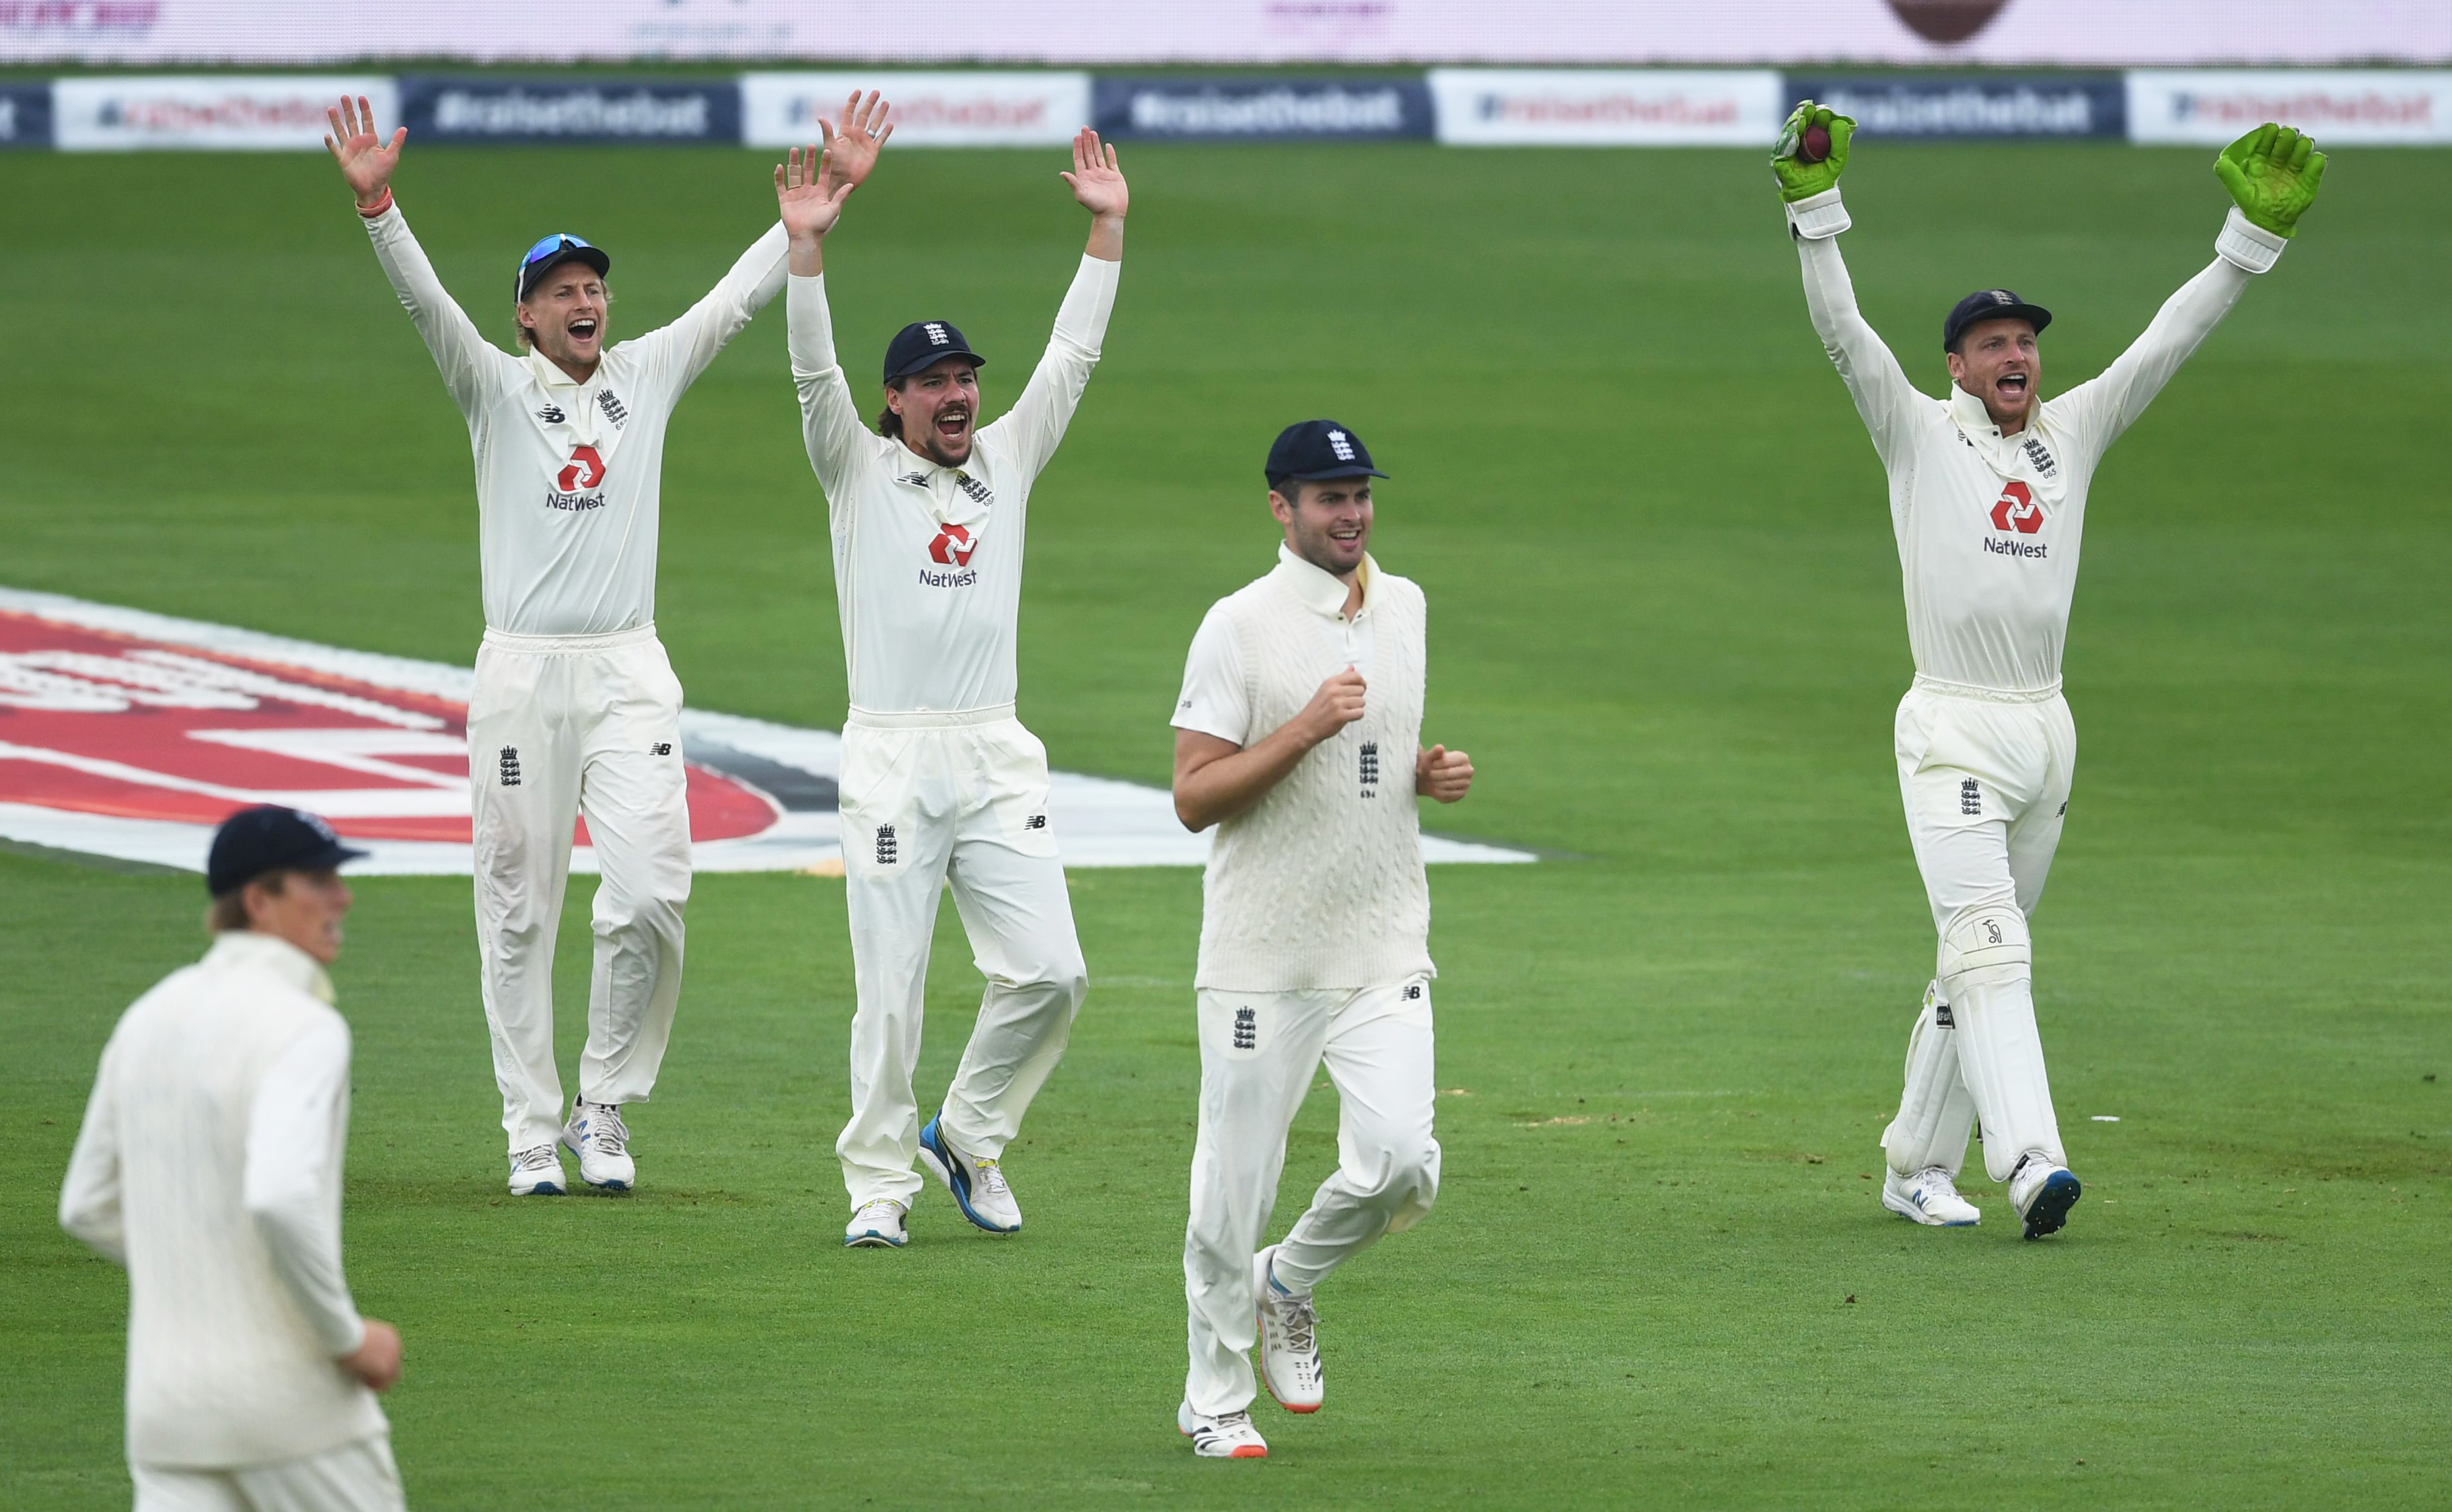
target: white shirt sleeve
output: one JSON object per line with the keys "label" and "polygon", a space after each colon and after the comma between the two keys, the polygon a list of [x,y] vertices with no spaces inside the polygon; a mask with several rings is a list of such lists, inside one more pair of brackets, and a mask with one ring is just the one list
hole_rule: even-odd
{"label": "white shirt sleeve", "polygon": [[1221,604],[1208,612],[1192,641],[1182,687],[1172,721],[1175,727],[1208,734],[1244,747],[1251,743],[1249,694],[1239,641]]}
{"label": "white shirt sleeve", "polygon": [[2099,458],[2132,423],[2235,305],[2252,275],[2224,257],[2218,257],[2165,302],[2141,336],[2098,377],[2067,392],[2053,406],[2055,418],[2092,457]]}
{"label": "white shirt sleeve", "polygon": [[823,275],[788,279],[787,316],[789,355],[803,420],[804,445],[838,531],[849,527],[860,460],[872,450],[876,436],[863,422],[837,356]]}
{"label": "white shirt sleeve", "polygon": [[273,1267],[329,1354],[339,1359],[362,1346],[366,1330],[344,1277],[341,1245],[341,1178],[347,1120],[350,1039],[346,1023],[333,1014],[289,1047],[265,1072],[249,1112],[243,1201],[267,1247]]}
{"label": "white shirt sleeve", "polygon": [[674,322],[637,340],[666,391],[677,396],[700,376],[719,353],[785,286],[788,238],[779,221],[744,252],[715,288]]}
{"label": "white shirt sleeve", "polygon": [[1809,315],[1828,355],[1847,386],[1880,456],[1887,466],[1906,442],[1917,405],[1927,402],[1907,377],[1894,355],[1860,313],[1849,276],[1834,237],[1799,237],[1797,243]]}
{"label": "white shirt sleeve", "polygon": [[1084,254],[1059,310],[1048,348],[1011,411],[984,430],[995,430],[1027,476],[1035,477],[1051,461],[1097,362],[1119,283],[1120,263]]}
{"label": "white shirt sleeve", "polygon": [[365,224],[377,255],[401,302],[435,359],[450,394],[465,415],[476,417],[486,403],[498,365],[508,358],[486,341],[445,288],[395,204]]}
{"label": "white shirt sleeve", "polygon": [[106,1047],[61,1192],[58,1219],[66,1231],[114,1263],[126,1265],[126,1238],[111,1047]]}

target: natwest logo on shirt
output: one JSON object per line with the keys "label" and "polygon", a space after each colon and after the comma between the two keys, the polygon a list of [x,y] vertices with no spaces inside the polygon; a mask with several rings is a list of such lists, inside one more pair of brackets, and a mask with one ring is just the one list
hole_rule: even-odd
{"label": "natwest logo on shirt", "polygon": [[2043,508],[2033,499],[2029,486],[2023,481],[2013,480],[2008,482],[1991,510],[1991,521],[1995,529],[2005,532],[2014,529],[2019,534],[2035,534],[2043,525]]}
{"label": "natwest logo on shirt", "polygon": [[574,448],[570,460],[559,472],[556,479],[557,490],[548,493],[545,501],[548,507],[568,510],[588,510],[603,507],[605,502],[603,493],[588,493],[581,490],[596,488],[605,479],[607,468],[600,452],[594,446],[581,445]]}
{"label": "natwest logo on shirt", "polygon": [[959,567],[967,566],[977,547],[977,541],[966,527],[958,524],[945,524],[929,547],[930,559],[940,565]]}

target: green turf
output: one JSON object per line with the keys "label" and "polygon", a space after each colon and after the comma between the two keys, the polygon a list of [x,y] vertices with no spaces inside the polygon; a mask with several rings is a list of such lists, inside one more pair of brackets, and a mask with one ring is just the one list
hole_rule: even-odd
{"label": "green turf", "polygon": [[[657,1101],[635,1119],[646,1187],[632,1201],[504,1202],[465,882],[369,881],[338,977],[360,1036],[347,1236],[360,1302],[407,1334],[411,1375],[389,1403],[411,1496],[425,1508],[914,1505],[986,1497],[1022,1505],[2433,1506],[2452,1500],[2442,1456],[2452,1071],[2448,509],[2434,472],[2452,348],[2439,286],[2452,153],[2343,150],[2301,237],[2102,470],[2068,671],[2085,753],[2058,875],[2038,922],[2039,992],[2066,1133],[2089,1194],[2063,1236],[2025,1245],[1996,1191],[1977,1232],[1925,1232],[1880,1214],[1870,1181],[1931,939],[1897,814],[1888,729],[1908,669],[1878,467],[1808,327],[1768,176],[1749,153],[1461,152],[1393,148],[1126,149],[1137,207],[1108,361],[1038,497],[1023,633],[1023,711],[1061,766],[1162,781],[1168,700],[1201,607],[1267,565],[1257,460],[1278,425],[1324,411],[1354,425],[1387,467],[1377,554],[1425,585],[1434,606],[1430,734],[1473,752],[1481,786],[1434,823],[1572,855],[1434,875],[1446,1184],[1437,1211],[1323,1289],[1333,1403],[1312,1422],[1268,1413],[1268,1464],[1195,1464],[1169,1428],[1183,1364],[1178,1248],[1196,1072],[1188,1001],[1198,885],[1193,872],[1080,872],[1075,894],[1095,984],[1072,1053],[1010,1161],[1031,1227],[996,1243],[924,1199],[907,1252],[845,1254],[830,1141],[842,1117],[849,967],[838,883],[702,878],[682,1024]],[[0,580],[406,655],[465,660],[480,630],[465,433],[317,159],[0,156]],[[49,1208],[95,1052],[120,1006],[196,946],[194,881],[0,851],[0,1502],[114,1505],[122,1281],[55,1232]],[[1851,168],[1849,253],[1868,313],[1936,389],[1938,315],[1968,288],[2006,283],[2053,307],[2046,391],[2092,374],[2205,259],[2225,204],[2203,152],[1871,145]],[[711,370],[671,431],[660,616],[700,706],[830,725],[844,701],[823,533],[771,315]],[[674,315],[765,221],[764,158],[746,153],[412,152],[399,192],[447,281],[492,329],[515,250],[562,227],[614,249],[617,336]],[[1042,339],[1082,229],[1045,155],[907,152],[887,162],[828,255],[853,371],[907,318],[943,313],[990,352],[990,406],[1007,401]],[[976,988],[947,910],[923,1090],[941,1085]],[[1331,1097],[1300,1121],[1281,1217],[1334,1160]]]}

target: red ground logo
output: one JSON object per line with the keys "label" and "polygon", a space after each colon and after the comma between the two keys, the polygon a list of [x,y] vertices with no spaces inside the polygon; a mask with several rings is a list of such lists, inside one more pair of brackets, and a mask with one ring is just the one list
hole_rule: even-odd
{"label": "red ground logo", "polygon": [[2019,534],[2033,534],[2040,530],[2044,517],[2042,507],[2034,502],[2028,485],[2023,481],[2013,480],[2008,482],[1991,510],[1991,522],[1996,529],[2006,532],[2013,529]]}
{"label": "red ground logo", "polygon": [[941,566],[966,567],[976,549],[977,542],[967,528],[958,524],[946,524],[942,527],[928,548],[931,559]]}
{"label": "red ground logo", "polygon": [[575,448],[570,464],[562,469],[558,477],[558,487],[564,492],[595,487],[603,481],[606,469],[603,460],[594,447],[583,445]]}

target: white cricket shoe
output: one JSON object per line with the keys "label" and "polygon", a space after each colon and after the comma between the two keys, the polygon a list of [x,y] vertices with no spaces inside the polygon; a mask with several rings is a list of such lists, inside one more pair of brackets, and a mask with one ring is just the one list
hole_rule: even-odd
{"label": "white cricket shoe", "polygon": [[1179,1405],[1177,1421],[1178,1432],[1192,1441],[1195,1456],[1208,1458],[1266,1458],[1268,1453],[1266,1443],[1252,1422],[1249,1412],[1240,1410],[1214,1417],[1196,1413],[1186,1403]]}
{"label": "white cricket shoe", "polygon": [[1929,1166],[1908,1178],[1892,1171],[1887,1172],[1881,1197],[1884,1207],[1919,1224],[1933,1226],[1972,1226],[1980,1224],[1981,1212],[1956,1191],[1952,1177],[1944,1167]]}
{"label": "white cricket shoe", "polygon": [[1294,1293],[1275,1279],[1272,1264],[1277,1246],[1272,1245],[1254,1256],[1254,1282],[1261,1379],[1271,1395],[1288,1411],[1308,1414],[1318,1410],[1324,1399],[1324,1381],[1316,1343],[1316,1317],[1310,1293]]}
{"label": "white cricket shoe", "polygon": [[942,1138],[940,1112],[920,1131],[920,1156],[957,1202],[964,1217],[976,1226],[992,1233],[1013,1233],[1021,1227],[1022,1220],[1017,1204],[996,1160],[966,1158]]}
{"label": "white cricket shoe", "polygon": [[566,1190],[566,1181],[555,1145],[548,1144],[511,1154],[508,1189],[512,1196],[563,1196]]}
{"label": "white cricket shoe", "polygon": [[2023,1222],[2025,1239],[2035,1240],[2058,1231],[2065,1224],[2069,1211],[2083,1194],[2080,1182],[2068,1169],[2037,1153],[2026,1154],[2009,1181],[2009,1198]]}
{"label": "white cricket shoe", "polygon": [[846,1247],[902,1247],[907,1242],[904,1204],[891,1199],[877,1199],[859,1208],[846,1227],[844,1243]]}
{"label": "white cricket shoe", "polygon": [[618,1106],[575,1100],[571,1116],[561,1133],[561,1143],[580,1158],[582,1179],[589,1185],[612,1191],[628,1191],[635,1184],[635,1163],[626,1148],[627,1131]]}

